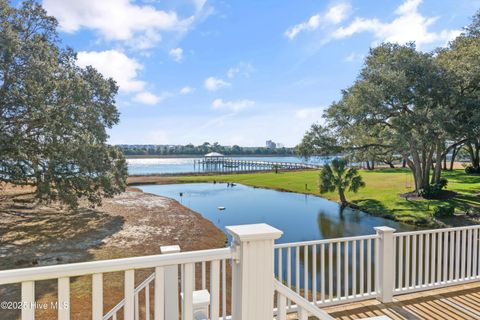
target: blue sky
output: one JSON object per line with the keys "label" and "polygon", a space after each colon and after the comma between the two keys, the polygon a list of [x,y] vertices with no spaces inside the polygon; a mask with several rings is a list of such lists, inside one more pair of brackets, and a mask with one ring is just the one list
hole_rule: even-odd
{"label": "blue sky", "polygon": [[262,1],[148,0],[43,0],[42,5],[59,20],[62,42],[78,51],[78,65],[92,65],[105,75],[115,78],[120,87],[117,104],[121,114],[121,123],[110,131],[110,142],[116,144],[200,144],[206,141],[230,145],[263,146],[268,138],[289,146],[295,146],[312,123],[320,120],[322,110],[339,97],[341,89],[348,87],[355,79],[369,48],[383,41],[403,43],[414,40],[421,50],[428,51],[445,44],[456,35],[480,6],[480,0],[441,1],[437,0],[401,0],[290,1],[266,0]]}

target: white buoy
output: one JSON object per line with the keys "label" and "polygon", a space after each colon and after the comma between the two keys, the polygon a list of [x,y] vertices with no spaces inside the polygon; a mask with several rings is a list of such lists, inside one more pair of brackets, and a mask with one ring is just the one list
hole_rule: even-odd
{"label": "white buoy", "polygon": [[217,208],[219,209],[217,210],[225,210],[225,207],[221,206]]}

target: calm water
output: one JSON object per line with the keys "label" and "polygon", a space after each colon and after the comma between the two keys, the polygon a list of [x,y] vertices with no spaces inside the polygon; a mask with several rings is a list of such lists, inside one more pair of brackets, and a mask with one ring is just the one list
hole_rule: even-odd
{"label": "calm water", "polygon": [[[201,158],[139,158],[137,159],[127,159],[128,169],[130,175],[146,175],[153,174],[176,173],[183,173],[204,172],[202,168],[198,166],[194,167],[194,160],[198,160]],[[232,157],[233,159],[265,161],[286,162],[292,162],[301,163],[306,161],[302,158],[294,157]],[[327,157],[310,158],[308,163],[319,164],[323,164],[331,160],[333,158]]]}
{"label": "calm water", "polygon": [[[356,210],[346,209],[340,214],[338,204],[319,197],[250,187],[239,185],[230,188],[224,183],[196,183],[192,184],[150,185],[139,186],[146,192],[173,198],[195,211],[200,213],[225,232],[225,226],[232,225],[264,222],[282,230],[284,234],[278,242],[288,242],[373,234],[375,226],[389,226],[401,231],[412,230],[411,226],[372,216]],[[222,212],[217,208],[221,206],[226,207]],[[180,198],[180,193],[184,194]]]}
{"label": "calm water", "polygon": [[[371,216],[359,211],[347,209],[340,213],[338,204],[319,197],[250,187],[239,185],[230,188],[224,183],[197,183],[193,184],[147,185],[139,187],[146,192],[173,198],[212,221],[216,226],[225,231],[225,226],[238,224],[267,223],[283,231],[283,236],[275,243],[281,243],[374,234],[374,226],[388,226],[394,228],[398,231],[411,231],[413,227],[388,220]],[[300,287],[304,288],[304,249],[300,253],[299,275]],[[320,257],[317,246],[317,287],[320,288]],[[283,279],[287,278],[286,272],[287,268],[286,253],[282,260],[283,270]],[[292,284],[296,284],[296,265],[292,264]],[[359,270],[357,261],[357,266],[352,266],[351,250],[348,257],[351,270]],[[309,266],[308,271],[309,288],[312,288],[312,270]],[[333,263],[336,267],[336,246],[333,246]],[[313,265],[311,250],[308,255],[308,266]],[[337,281],[332,283],[333,293],[337,290]],[[291,262],[296,260],[296,254],[293,249]],[[344,292],[345,283],[341,282],[339,289]],[[333,271],[333,279],[337,279],[337,268]],[[276,262],[274,271],[278,273],[278,266]],[[341,257],[344,257],[344,249],[341,249]],[[357,279],[357,289],[359,284],[360,275]],[[371,269],[375,270],[373,259]],[[353,284],[350,276],[349,287]],[[222,212],[218,207],[226,207]],[[327,257],[324,263],[329,263]],[[328,289],[328,279],[325,285]]]}

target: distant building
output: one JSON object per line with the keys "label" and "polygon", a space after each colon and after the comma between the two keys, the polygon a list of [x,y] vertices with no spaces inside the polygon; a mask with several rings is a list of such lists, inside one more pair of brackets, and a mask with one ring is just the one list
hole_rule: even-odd
{"label": "distant building", "polygon": [[271,140],[267,140],[266,143],[266,147],[268,148],[275,149],[276,147],[276,143]]}
{"label": "distant building", "polygon": [[276,148],[283,148],[286,146],[282,143],[278,142],[276,144]]}

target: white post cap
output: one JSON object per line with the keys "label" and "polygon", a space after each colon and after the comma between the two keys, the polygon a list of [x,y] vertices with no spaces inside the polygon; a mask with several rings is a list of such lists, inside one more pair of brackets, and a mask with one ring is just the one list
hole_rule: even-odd
{"label": "white post cap", "polygon": [[374,227],[374,230],[378,232],[376,233],[392,233],[396,231],[396,229],[389,227],[385,226],[382,226],[378,227]]}
{"label": "white post cap", "polygon": [[257,224],[251,224],[231,226],[226,226],[226,229],[233,237],[242,241],[268,240],[274,240],[280,238],[283,232],[267,224],[263,223]]}
{"label": "white post cap", "polygon": [[181,250],[179,245],[171,245],[167,246],[160,246],[160,251],[162,254],[175,253],[179,253]]}

